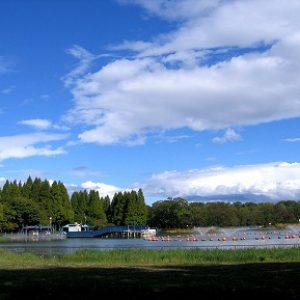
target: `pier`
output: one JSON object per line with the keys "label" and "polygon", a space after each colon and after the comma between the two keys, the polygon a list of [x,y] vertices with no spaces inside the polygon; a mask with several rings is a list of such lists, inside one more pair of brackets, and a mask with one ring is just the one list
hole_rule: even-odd
{"label": "pier", "polygon": [[107,226],[96,230],[88,231],[71,232],[67,232],[67,238],[97,238],[101,237],[110,238],[138,238],[142,237],[145,232],[150,229],[149,226],[143,225],[127,225],[123,226]]}

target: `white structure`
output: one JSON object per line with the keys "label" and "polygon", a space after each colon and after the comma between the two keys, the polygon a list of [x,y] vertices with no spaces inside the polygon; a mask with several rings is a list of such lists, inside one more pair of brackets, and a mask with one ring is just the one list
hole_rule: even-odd
{"label": "white structure", "polygon": [[64,226],[63,227],[63,231],[68,232],[81,232],[82,230],[81,224],[76,223],[74,224],[68,224]]}
{"label": "white structure", "polygon": [[148,228],[150,229],[142,230],[141,233],[142,237],[151,237],[156,236],[156,229],[152,229]]}

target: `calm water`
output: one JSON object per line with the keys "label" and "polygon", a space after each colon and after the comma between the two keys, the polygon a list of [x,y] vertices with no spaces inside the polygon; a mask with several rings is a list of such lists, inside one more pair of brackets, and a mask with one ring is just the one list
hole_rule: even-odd
{"label": "calm water", "polygon": [[[17,252],[31,252],[40,255],[45,255],[50,256],[57,255],[65,255],[83,249],[109,250],[111,249],[142,248],[158,249],[167,248],[211,248],[234,249],[250,247],[283,247],[300,246],[300,228],[284,231],[276,231],[264,232],[241,229],[236,230],[230,229],[225,229],[221,235],[209,235],[204,232],[198,231],[193,236],[198,241],[188,241],[192,236],[183,235],[181,236],[172,236],[170,241],[165,241],[161,240],[155,241],[149,241],[141,239],[102,239],[98,238],[86,239],[68,239],[56,241],[30,242],[1,243],[0,247],[9,250]],[[219,239],[226,234],[228,241],[219,241]],[[232,241],[233,236],[237,237],[238,241]],[[286,235],[295,237],[286,239]],[[247,239],[242,240],[243,236]]]}

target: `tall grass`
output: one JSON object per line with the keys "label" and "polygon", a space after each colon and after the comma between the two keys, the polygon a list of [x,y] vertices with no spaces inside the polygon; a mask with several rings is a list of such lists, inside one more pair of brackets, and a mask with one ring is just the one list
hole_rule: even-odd
{"label": "tall grass", "polygon": [[253,249],[226,250],[222,249],[205,250],[201,249],[163,249],[159,250],[149,249],[122,249],[102,251],[90,250],[82,250],[75,253],[59,257],[47,257],[39,256],[27,253],[25,254],[17,254],[0,249],[0,267],[21,267],[25,268],[36,267],[54,267],[58,266],[65,267],[71,266],[90,267],[98,266],[109,267],[116,267],[129,266],[133,267],[152,266],[192,265],[211,264],[234,264],[257,263],[296,262],[300,262],[300,249],[296,247],[292,248]]}
{"label": "tall grass", "polygon": [[282,248],[262,249],[247,249],[229,250],[215,249],[211,250],[195,249],[162,249],[160,250],[148,249],[112,250],[110,251],[82,250],[73,254],[67,255],[61,259],[63,262],[76,263],[76,264],[89,263],[99,264],[105,266],[109,266],[122,265],[127,266],[164,265],[186,265],[209,264],[235,264],[263,262],[300,262],[300,249],[295,247],[286,249]]}

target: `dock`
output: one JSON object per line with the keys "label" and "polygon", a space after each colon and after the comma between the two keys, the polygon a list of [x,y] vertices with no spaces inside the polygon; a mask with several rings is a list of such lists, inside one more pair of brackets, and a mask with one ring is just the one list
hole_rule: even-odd
{"label": "dock", "polygon": [[150,229],[149,226],[145,225],[127,225],[123,226],[108,226],[104,227],[94,230],[85,231],[71,232],[67,232],[67,238],[138,238],[142,237],[145,232]]}

